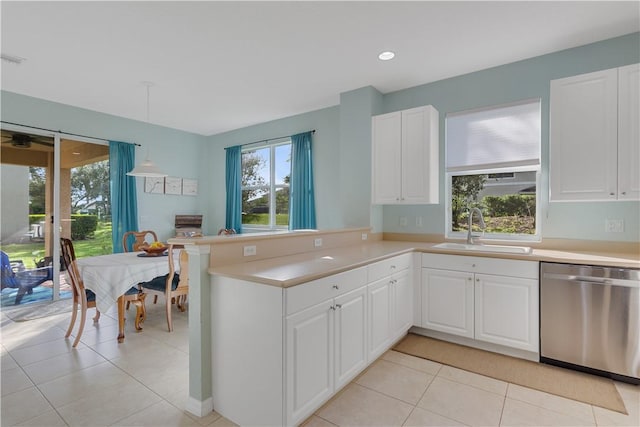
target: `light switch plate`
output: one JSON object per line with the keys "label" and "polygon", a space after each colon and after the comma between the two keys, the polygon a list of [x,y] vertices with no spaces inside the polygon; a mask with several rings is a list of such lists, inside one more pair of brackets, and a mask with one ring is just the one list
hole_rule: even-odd
{"label": "light switch plate", "polygon": [[624,220],[622,219],[606,219],[605,222],[605,231],[607,232],[611,232],[620,233],[624,232]]}
{"label": "light switch plate", "polygon": [[243,251],[243,255],[246,256],[255,256],[257,252],[256,247],[255,245],[251,245],[249,246],[244,246]]}
{"label": "light switch plate", "polygon": [[314,241],[314,246],[317,247],[321,247],[322,245],[322,238],[316,238]]}

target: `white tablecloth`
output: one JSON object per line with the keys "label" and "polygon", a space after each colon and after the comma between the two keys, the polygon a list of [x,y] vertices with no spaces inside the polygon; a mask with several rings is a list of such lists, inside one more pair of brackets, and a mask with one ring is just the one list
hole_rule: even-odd
{"label": "white tablecloth", "polygon": [[[77,264],[85,286],[96,294],[96,307],[101,312],[107,312],[117,301],[118,297],[124,294],[127,290],[141,282],[148,281],[158,276],[168,274],[169,270],[168,256],[148,257],[139,257],[140,252],[130,252],[97,256],[78,259]],[[174,259],[180,251],[174,251]],[[174,263],[177,271],[179,263]]]}

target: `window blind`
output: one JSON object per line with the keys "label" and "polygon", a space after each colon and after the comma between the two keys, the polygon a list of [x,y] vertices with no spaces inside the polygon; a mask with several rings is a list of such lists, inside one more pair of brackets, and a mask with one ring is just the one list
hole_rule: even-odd
{"label": "window blind", "polygon": [[448,114],[446,118],[446,166],[447,172],[463,171],[535,165],[540,165],[541,129],[540,99],[535,99],[494,107]]}

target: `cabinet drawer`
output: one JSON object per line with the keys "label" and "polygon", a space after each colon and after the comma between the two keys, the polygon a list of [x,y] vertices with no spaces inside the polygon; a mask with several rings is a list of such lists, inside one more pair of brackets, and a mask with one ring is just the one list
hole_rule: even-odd
{"label": "cabinet drawer", "polygon": [[360,287],[366,285],[367,275],[366,266],[351,270],[298,285],[285,289],[285,297],[286,315],[292,314],[305,308],[321,302],[325,300],[333,298]]}
{"label": "cabinet drawer", "polygon": [[411,266],[412,254],[409,253],[383,260],[367,266],[368,274],[368,283],[371,283],[395,273],[406,269]]}
{"label": "cabinet drawer", "polygon": [[422,255],[422,267],[449,270],[460,270],[469,272],[536,279],[539,277],[539,263],[536,261],[532,261],[492,258],[456,255],[450,255],[426,253]]}

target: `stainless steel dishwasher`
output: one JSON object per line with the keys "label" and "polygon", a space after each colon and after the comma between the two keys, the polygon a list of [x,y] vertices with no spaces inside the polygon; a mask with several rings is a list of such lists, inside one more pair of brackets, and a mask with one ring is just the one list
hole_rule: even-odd
{"label": "stainless steel dishwasher", "polygon": [[640,270],[593,266],[540,262],[540,332],[541,362],[583,370],[637,384],[640,383]]}

